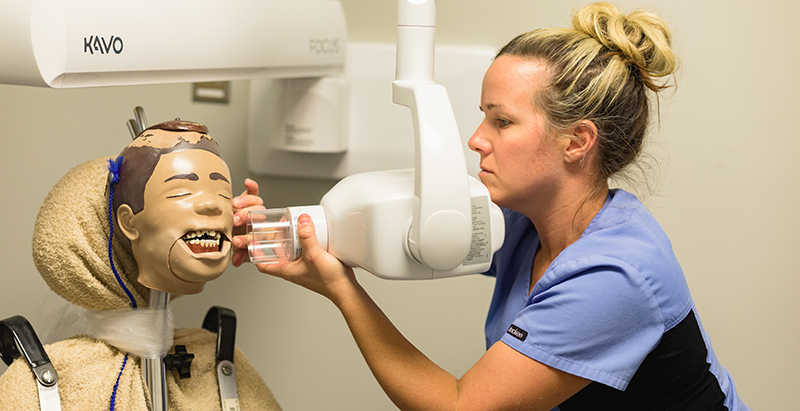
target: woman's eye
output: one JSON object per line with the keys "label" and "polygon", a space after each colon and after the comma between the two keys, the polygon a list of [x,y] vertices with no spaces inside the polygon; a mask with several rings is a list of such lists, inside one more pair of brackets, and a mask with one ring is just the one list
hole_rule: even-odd
{"label": "woman's eye", "polygon": [[227,200],[231,200],[231,196],[226,195],[222,194],[219,194],[219,196]]}
{"label": "woman's eye", "polygon": [[165,197],[169,199],[174,198],[178,198],[188,196],[192,193],[187,192],[185,193],[181,193],[173,195],[172,195]]}
{"label": "woman's eye", "polygon": [[499,127],[504,128],[511,124],[510,121],[506,120],[507,119],[498,118],[496,121]]}

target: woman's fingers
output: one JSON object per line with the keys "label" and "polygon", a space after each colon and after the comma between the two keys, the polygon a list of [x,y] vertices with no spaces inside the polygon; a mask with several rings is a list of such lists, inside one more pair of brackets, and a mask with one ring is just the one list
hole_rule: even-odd
{"label": "woman's fingers", "polygon": [[[233,237],[245,235],[245,226],[247,215],[250,211],[265,209],[263,205],[263,200],[259,195],[259,188],[257,182],[249,178],[244,180],[245,189],[242,194],[232,199],[233,215]],[[234,247],[238,247],[236,241],[233,242]]]}
{"label": "woman's fingers", "polygon": [[236,197],[232,200],[232,204],[235,214],[242,210],[251,209],[255,207],[263,207],[263,200],[259,195],[259,188],[257,182],[249,178],[244,180],[245,190],[242,194]]}

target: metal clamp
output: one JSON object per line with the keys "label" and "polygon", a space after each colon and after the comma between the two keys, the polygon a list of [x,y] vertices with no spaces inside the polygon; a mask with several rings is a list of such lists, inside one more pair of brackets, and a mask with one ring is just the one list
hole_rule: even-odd
{"label": "metal clamp", "polygon": [[37,381],[40,407],[41,411],[62,411],[58,389],[58,375],[35,332],[29,322],[22,316],[14,316],[0,321],[0,357],[9,366],[17,357],[24,356],[31,367]]}
{"label": "metal clamp", "polygon": [[236,325],[236,317],[234,311],[220,306],[213,306],[207,313],[203,323],[203,328],[217,334],[216,358],[217,362],[216,366],[218,378],[222,410],[225,411],[240,411],[235,369],[233,362],[234,356]]}
{"label": "metal clamp", "polygon": [[185,345],[177,345],[174,347],[175,353],[173,354],[167,354],[163,359],[164,365],[166,370],[176,370],[180,379],[191,378],[191,365],[194,358],[194,354],[188,353]]}

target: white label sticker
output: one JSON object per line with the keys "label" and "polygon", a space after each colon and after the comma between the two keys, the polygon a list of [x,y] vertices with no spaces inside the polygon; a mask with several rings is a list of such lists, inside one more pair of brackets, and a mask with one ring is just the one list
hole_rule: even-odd
{"label": "white label sticker", "polygon": [[465,265],[481,264],[491,261],[491,257],[490,253],[491,247],[490,217],[488,197],[485,196],[471,197],[472,233],[470,251],[463,263]]}
{"label": "white label sticker", "polygon": [[240,411],[239,400],[234,398],[235,399],[225,399],[224,404],[224,410],[222,411]]}

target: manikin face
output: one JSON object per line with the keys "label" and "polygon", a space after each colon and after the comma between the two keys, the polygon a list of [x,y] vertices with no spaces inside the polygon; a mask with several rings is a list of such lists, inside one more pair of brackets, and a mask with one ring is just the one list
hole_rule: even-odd
{"label": "manikin face", "polygon": [[468,142],[468,146],[481,156],[479,177],[490,193],[492,200],[499,205],[522,212],[531,202],[533,198],[547,196],[557,182],[557,175],[562,163],[556,141],[545,134],[544,117],[533,104],[533,97],[547,77],[546,67],[535,61],[513,56],[501,56],[494,61],[486,73],[483,82],[480,108],[485,113],[485,118]]}
{"label": "manikin face", "polygon": [[201,291],[207,281],[214,280],[222,274],[230,259],[231,245],[230,241],[233,222],[231,202],[232,194],[230,173],[226,164],[221,158],[205,150],[191,149],[162,155],[145,187],[144,196],[144,208],[138,213],[129,217],[129,223],[120,222],[120,226],[129,226],[131,233],[124,229],[131,242],[133,254],[139,268],[139,282],[149,288],[177,294],[195,294]]}

